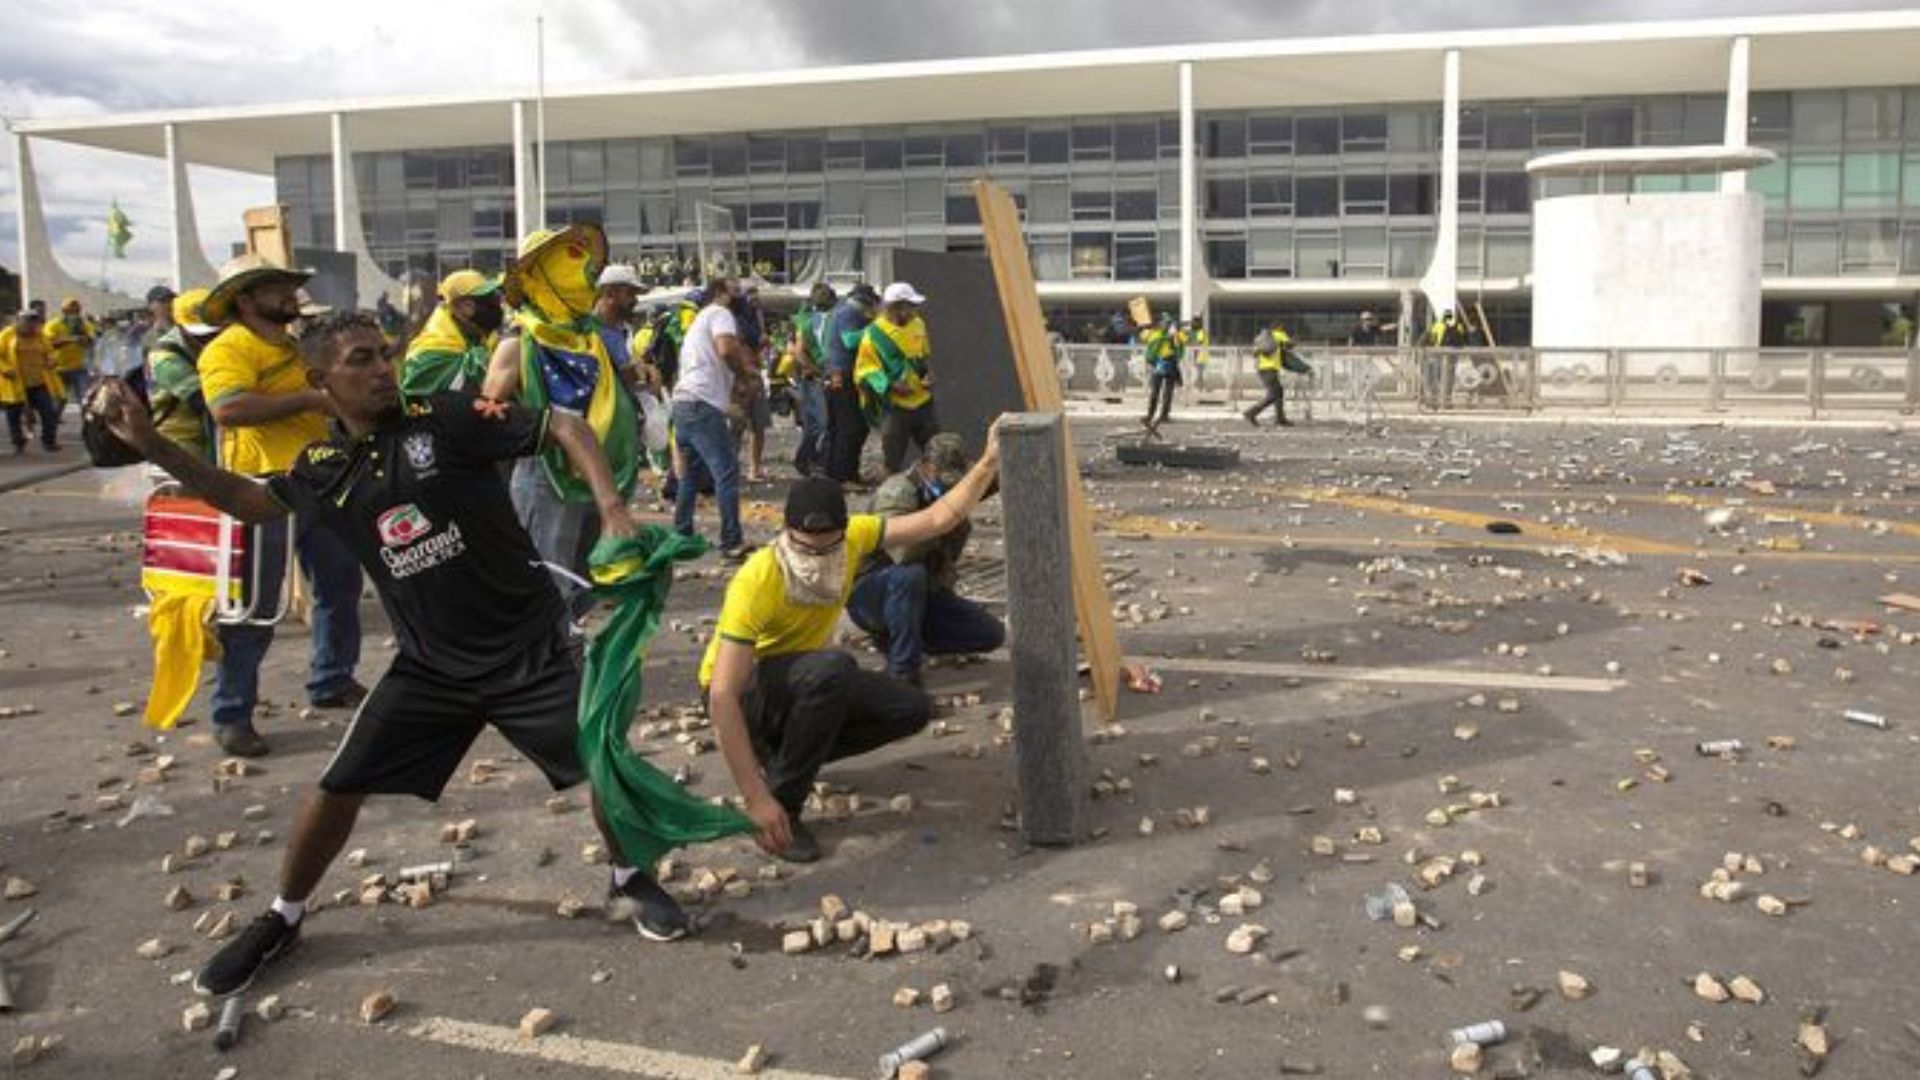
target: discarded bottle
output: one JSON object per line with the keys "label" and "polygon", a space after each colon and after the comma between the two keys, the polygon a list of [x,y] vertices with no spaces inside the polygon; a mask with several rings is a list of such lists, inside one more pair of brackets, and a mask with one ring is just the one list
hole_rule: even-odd
{"label": "discarded bottle", "polygon": [[893,1051],[880,1057],[879,1062],[881,1080],[893,1080],[902,1066],[909,1062],[925,1059],[944,1047],[949,1039],[943,1027],[936,1027],[902,1045]]}
{"label": "discarded bottle", "polygon": [[1745,752],[1746,748],[1742,740],[1734,738],[1699,742],[1696,746],[1696,751],[1700,756],[1709,757],[1715,757],[1737,755]]}
{"label": "discarded bottle", "polygon": [[217,1051],[226,1052],[238,1043],[244,1016],[244,1003],[241,994],[235,993],[228,996],[223,1003],[216,1028],[214,1040]]}
{"label": "discarded bottle", "polygon": [[1452,1030],[1449,1034],[1449,1043],[1456,1045],[1469,1043],[1483,1047],[1496,1045],[1506,1041],[1507,1031],[1503,1022],[1495,1020],[1475,1024]]}
{"label": "discarded bottle", "polygon": [[1882,730],[1887,730],[1888,722],[1885,716],[1860,710],[1847,710],[1843,715],[1846,720],[1853,723]]}
{"label": "discarded bottle", "polygon": [[454,869],[454,862],[443,862],[417,865],[400,869],[397,873],[397,878],[403,882],[414,882],[430,878],[436,875],[450,875]]}
{"label": "discarded bottle", "polygon": [[14,1009],[14,1001],[12,995],[10,983],[10,976],[4,965],[0,963],[0,1014],[11,1013]]}
{"label": "discarded bottle", "polygon": [[1396,907],[1402,904],[1411,903],[1411,896],[1404,887],[1397,883],[1389,883],[1378,891],[1367,895],[1364,902],[1366,914],[1371,921],[1380,922],[1391,918]]}
{"label": "discarded bottle", "polygon": [[1636,1058],[1628,1061],[1623,1070],[1626,1080],[1661,1080],[1660,1074],[1653,1065],[1641,1059]]}
{"label": "discarded bottle", "polygon": [[30,907],[0,927],[0,943],[10,940],[37,917],[37,909]]}

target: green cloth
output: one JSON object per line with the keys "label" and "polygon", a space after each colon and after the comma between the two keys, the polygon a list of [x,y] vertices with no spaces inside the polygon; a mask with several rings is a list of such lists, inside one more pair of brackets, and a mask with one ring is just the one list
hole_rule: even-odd
{"label": "green cloth", "polygon": [[649,870],[666,854],[679,847],[755,831],[752,821],[731,806],[712,804],[688,792],[633,751],[626,737],[641,700],[643,663],[647,647],[658,627],[672,579],[672,563],[696,558],[706,552],[706,541],[650,525],[632,539],[601,538],[589,556],[595,599],[614,605],[611,619],[588,643],[580,702],[578,746],[602,812],[629,865]]}
{"label": "green cloth", "polygon": [[208,461],[214,460],[212,425],[202,391],[193,348],[180,328],[175,327],[163,333],[148,354],[150,397],[157,432],[195,456]]}

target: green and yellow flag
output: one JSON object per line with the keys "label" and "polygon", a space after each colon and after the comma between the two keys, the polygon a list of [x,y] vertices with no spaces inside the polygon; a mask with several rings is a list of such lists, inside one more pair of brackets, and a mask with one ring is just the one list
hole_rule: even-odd
{"label": "green and yellow flag", "polygon": [[106,223],[108,243],[114,258],[126,259],[126,248],[133,236],[130,220],[114,199]]}

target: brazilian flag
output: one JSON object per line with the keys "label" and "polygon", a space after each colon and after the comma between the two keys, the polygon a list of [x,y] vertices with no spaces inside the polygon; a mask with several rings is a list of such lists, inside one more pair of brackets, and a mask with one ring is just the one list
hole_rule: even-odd
{"label": "brazilian flag", "polygon": [[106,225],[107,240],[114,258],[126,259],[126,248],[133,237],[130,220],[114,199],[112,203]]}
{"label": "brazilian flag", "polygon": [[580,700],[577,744],[604,816],[629,865],[649,870],[666,854],[679,847],[755,831],[751,820],[730,806],[708,802],[693,795],[633,751],[627,734],[642,697],[642,664],[665,607],[675,562],[695,559],[706,552],[706,541],[650,525],[632,539],[602,538],[588,557],[595,599],[612,605],[613,615],[588,643]]}

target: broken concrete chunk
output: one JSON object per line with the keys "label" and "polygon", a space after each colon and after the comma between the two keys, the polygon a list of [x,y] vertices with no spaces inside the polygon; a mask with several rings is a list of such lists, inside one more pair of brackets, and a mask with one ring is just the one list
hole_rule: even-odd
{"label": "broken concrete chunk", "polygon": [[929,1002],[934,1012],[939,1013],[944,1013],[952,1011],[956,1003],[954,992],[949,984],[942,983],[934,986],[931,990],[929,996]]}
{"label": "broken concrete chunk", "polygon": [[1236,955],[1245,955],[1251,953],[1262,939],[1268,936],[1270,932],[1266,927],[1255,924],[1242,924],[1230,933],[1226,941],[1226,951]]}
{"label": "broken concrete chunk", "polygon": [[210,1026],[212,1021],[212,1012],[210,1006],[205,1002],[195,1002],[184,1010],[182,1014],[182,1026],[185,1031],[191,1033],[203,1030]]}
{"label": "broken concrete chunk", "polygon": [[537,1007],[524,1014],[518,1025],[519,1036],[524,1039],[535,1039],[549,1031],[556,1025],[558,1018],[553,1011],[543,1007]]}
{"label": "broken concrete chunk", "polygon": [[275,1022],[282,1018],[285,1014],[286,1007],[279,995],[268,995],[258,1002],[255,1010],[260,1019],[269,1022]]}
{"label": "broken concrete chunk", "polygon": [[1764,1003],[1766,995],[1763,989],[1753,980],[1742,974],[1729,982],[1728,988],[1735,999],[1745,1003],[1758,1005]]}
{"label": "broken concrete chunk", "polygon": [[160,938],[152,938],[140,944],[136,949],[136,953],[140,958],[148,960],[159,960],[169,955],[174,951],[174,947],[168,942]]}
{"label": "broken concrete chunk", "polygon": [[1189,924],[1189,917],[1185,912],[1178,910],[1173,910],[1167,912],[1160,917],[1158,924],[1161,930],[1168,933],[1172,933],[1185,929]]}
{"label": "broken concrete chunk", "polygon": [[909,1009],[916,1007],[920,1002],[921,994],[918,989],[911,987],[901,987],[893,994],[892,1003],[896,1008]]}
{"label": "broken concrete chunk", "polygon": [[1823,1025],[1815,1022],[1803,1020],[1800,1026],[1797,1041],[1800,1046],[1816,1058],[1824,1058],[1829,1054],[1831,1048],[1829,1035]]}
{"label": "broken concrete chunk", "polygon": [[380,1021],[392,1013],[399,1003],[393,990],[383,988],[365,996],[359,1006],[358,1013],[362,1023],[371,1025]]}
{"label": "broken concrete chunk", "polygon": [[737,1075],[756,1075],[764,1069],[768,1060],[768,1055],[764,1048],[761,1044],[754,1044],[749,1046],[740,1059],[735,1063],[734,1070]]}
{"label": "broken concrete chunk", "polygon": [[1693,990],[1697,997],[1713,1003],[1723,1003],[1730,999],[1731,995],[1727,987],[1711,974],[1706,972],[1700,972],[1693,981]]}
{"label": "broken concrete chunk", "polygon": [[4,890],[0,890],[0,896],[7,900],[17,900],[29,898],[37,894],[37,887],[30,881],[22,877],[14,876],[7,879]]}
{"label": "broken concrete chunk", "polygon": [[185,910],[193,905],[194,899],[190,892],[183,886],[177,885],[166,894],[163,903],[167,910],[176,912]]}
{"label": "broken concrete chunk", "polygon": [[1785,902],[1771,895],[1762,895],[1756,899],[1756,908],[1768,916],[1780,917],[1788,914],[1789,908]]}
{"label": "broken concrete chunk", "polygon": [[800,955],[809,951],[813,946],[813,938],[810,932],[806,930],[789,931],[782,937],[782,950],[787,956]]}
{"label": "broken concrete chunk", "polygon": [[1563,970],[1558,973],[1557,980],[1558,989],[1563,998],[1570,1001],[1581,1001],[1592,995],[1593,989],[1589,980],[1575,972]]}
{"label": "broken concrete chunk", "polygon": [[1449,1065],[1453,1072],[1464,1075],[1477,1074],[1482,1069],[1484,1062],[1484,1049],[1477,1044],[1468,1042],[1455,1045],[1449,1053]]}

